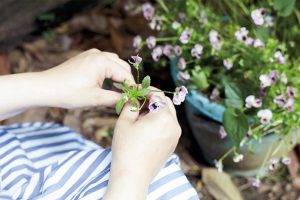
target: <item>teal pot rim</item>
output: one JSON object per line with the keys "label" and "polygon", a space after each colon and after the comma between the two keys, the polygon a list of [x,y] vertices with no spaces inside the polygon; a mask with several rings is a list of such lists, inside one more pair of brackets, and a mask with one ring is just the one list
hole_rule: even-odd
{"label": "teal pot rim", "polygon": [[[223,105],[210,101],[209,98],[202,93],[198,90],[192,89],[193,90],[189,90],[189,92],[187,96],[186,97],[187,102],[198,112],[203,115],[210,118],[219,123],[222,123],[223,114],[225,110],[225,108]],[[175,83],[178,83],[177,72],[178,74],[177,62],[177,58],[174,58],[170,60],[171,64],[171,75]]]}

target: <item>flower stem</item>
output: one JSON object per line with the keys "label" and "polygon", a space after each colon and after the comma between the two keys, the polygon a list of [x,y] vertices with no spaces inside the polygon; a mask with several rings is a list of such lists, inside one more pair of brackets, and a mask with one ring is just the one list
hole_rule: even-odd
{"label": "flower stem", "polygon": [[157,0],[157,1],[164,10],[167,14],[169,11],[169,10],[163,1],[164,0]]}
{"label": "flower stem", "polygon": [[139,111],[142,109],[145,104],[147,99],[144,97],[144,100],[142,104],[139,108]]}
{"label": "flower stem", "polygon": [[158,42],[169,41],[177,40],[179,38],[177,37],[164,37],[160,38],[156,38],[157,43]]}
{"label": "flower stem", "polygon": [[233,147],[229,149],[219,160],[220,161],[222,161],[224,159],[235,150],[235,147]]}
{"label": "flower stem", "polygon": [[176,92],[165,91],[155,90],[148,90],[151,92],[162,92],[171,94],[175,94]]}

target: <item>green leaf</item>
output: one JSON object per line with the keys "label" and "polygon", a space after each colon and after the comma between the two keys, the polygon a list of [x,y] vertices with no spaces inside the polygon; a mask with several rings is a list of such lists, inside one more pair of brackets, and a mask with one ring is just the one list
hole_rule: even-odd
{"label": "green leaf", "polygon": [[209,87],[209,86],[206,75],[200,68],[196,68],[196,69],[192,71],[192,77],[190,79],[191,83],[198,87],[200,89],[205,89]]}
{"label": "green leaf", "polygon": [[142,88],[148,88],[149,87],[151,83],[151,79],[150,76],[148,76],[144,77],[144,79],[142,81]]}
{"label": "green leaf", "polygon": [[113,84],[115,88],[116,87],[118,89],[123,90],[123,86],[124,88],[123,84],[114,82]]}
{"label": "green leaf", "polygon": [[274,2],[273,6],[275,10],[277,10],[279,15],[283,17],[286,17],[290,15],[293,11],[295,7],[296,0],[274,0]]}
{"label": "green leaf", "polygon": [[142,89],[137,92],[137,96],[139,97],[142,97],[147,96],[150,92],[148,89],[144,88]]}
{"label": "green leaf", "polygon": [[224,128],[227,133],[227,134],[232,141],[236,147],[239,147],[240,143],[244,138],[245,137],[247,132],[249,129],[249,124],[247,118],[243,112],[239,109],[230,107],[226,109],[223,115],[223,124]]}
{"label": "green leaf", "polygon": [[116,113],[119,114],[121,113],[122,109],[127,101],[128,101],[128,97],[126,96],[122,97],[117,103],[115,109],[116,109]]}
{"label": "green leaf", "polygon": [[137,112],[139,109],[139,103],[137,99],[133,97],[132,97],[130,101],[132,109],[132,111]]}
{"label": "green leaf", "polygon": [[229,107],[242,108],[244,104],[244,99],[241,91],[237,85],[238,84],[233,83],[225,82],[225,96],[226,98],[225,103],[227,107]]}

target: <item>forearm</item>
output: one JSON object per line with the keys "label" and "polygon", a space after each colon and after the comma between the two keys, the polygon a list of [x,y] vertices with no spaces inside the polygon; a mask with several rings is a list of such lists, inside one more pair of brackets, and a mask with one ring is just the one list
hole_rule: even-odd
{"label": "forearm", "polygon": [[49,99],[55,95],[55,91],[48,85],[50,84],[45,84],[45,77],[42,72],[35,72],[31,73],[14,74],[10,75],[0,76],[0,91],[1,95],[0,102],[0,118],[1,120],[9,117],[15,114],[17,114],[31,107],[46,106],[50,106]]}

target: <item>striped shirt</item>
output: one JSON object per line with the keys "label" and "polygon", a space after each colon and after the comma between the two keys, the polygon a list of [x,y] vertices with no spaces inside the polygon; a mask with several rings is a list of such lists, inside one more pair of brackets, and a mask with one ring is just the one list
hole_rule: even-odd
{"label": "striped shirt", "polygon": [[[34,123],[15,124],[6,126],[0,126],[0,200],[13,200],[17,199],[28,200],[35,200],[39,199],[48,200],[74,200],[78,199],[91,200],[102,199],[108,184],[111,161],[111,150],[102,148],[94,143],[85,139],[79,134],[66,127],[52,123],[44,123],[38,122]],[[150,184],[147,197],[148,200],[198,200],[199,198],[196,192],[187,179],[179,167],[179,160],[176,155],[172,155],[165,164],[159,173]]]}

